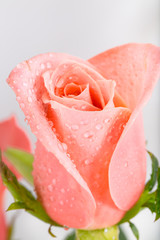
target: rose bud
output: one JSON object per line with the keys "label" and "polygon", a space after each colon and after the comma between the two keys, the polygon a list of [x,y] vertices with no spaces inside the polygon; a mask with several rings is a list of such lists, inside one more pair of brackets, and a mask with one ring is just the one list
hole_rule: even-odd
{"label": "rose bud", "polygon": [[37,139],[33,174],[35,187],[39,199],[51,218],[61,224],[69,227],[85,229],[94,229],[107,227],[118,223],[125,213],[133,206],[140,196],[144,188],[146,175],[146,155],[142,116],[142,108],[149,99],[160,74],[160,48],[149,44],[127,44],[107,51],[98,55],[87,61],[63,53],[51,53],[39,55],[21,63],[11,72],[8,82],[15,92],[19,103],[27,118],[31,128]]}

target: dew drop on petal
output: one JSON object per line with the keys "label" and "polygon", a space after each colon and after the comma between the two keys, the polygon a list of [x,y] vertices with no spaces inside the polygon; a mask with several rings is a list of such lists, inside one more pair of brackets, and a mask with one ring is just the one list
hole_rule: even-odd
{"label": "dew drop on petal", "polygon": [[128,162],[125,162],[124,167],[128,167]]}
{"label": "dew drop on petal", "polygon": [[63,187],[61,190],[61,193],[65,193],[65,189]]}
{"label": "dew drop on petal", "polygon": [[54,201],[54,197],[52,196],[51,195],[50,200],[53,202]]}
{"label": "dew drop on petal", "polygon": [[67,151],[68,147],[67,148],[67,144],[63,143],[62,142],[62,147],[64,151]]}
{"label": "dew drop on petal", "polygon": [[82,121],[80,121],[80,124],[83,125],[87,125],[88,123],[88,121],[86,120]]}
{"label": "dew drop on petal", "polygon": [[26,106],[25,105],[24,103],[21,103],[20,106],[22,109]]}
{"label": "dew drop on petal", "polygon": [[78,125],[73,125],[72,124],[71,129],[76,131],[77,129],[78,131],[79,127]]}
{"label": "dew drop on petal", "polygon": [[25,82],[23,82],[23,86],[26,87],[27,87],[27,83]]}
{"label": "dew drop on petal", "polygon": [[91,132],[88,132],[84,133],[83,137],[84,135],[84,138],[92,138],[93,137],[93,133]]}
{"label": "dew drop on petal", "polygon": [[56,179],[52,179],[52,184],[56,185],[54,184],[56,184]]}
{"label": "dew drop on petal", "polygon": [[88,159],[83,162],[87,165],[90,163]]}
{"label": "dew drop on petal", "polygon": [[63,205],[64,204],[62,200],[60,201],[60,205]]}
{"label": "dew drop on petal", "polygon": [[50,192],[54,191],[53,190],[53,186],[52,185],[48,185],[48,187],[47,187]]}
{"label": "dew drop on petal", "polygon": [[107,123],[109,122],[109,119],[105,119],[104,122]]}
{"label": "dew drop on petal", "polygon": [[32,101],[32,99],[29,95],[28,100],[28,102],[31,103]]}
{"label": "dew drop on petal", "polygon": [[42,63],[40,66],[43,71],[45,69],[45,65]]}
{"label": "dew drop on petal", "polygon": [[95,128],[98,130],[102,129],[102,125],[101,124],[97,124]]}

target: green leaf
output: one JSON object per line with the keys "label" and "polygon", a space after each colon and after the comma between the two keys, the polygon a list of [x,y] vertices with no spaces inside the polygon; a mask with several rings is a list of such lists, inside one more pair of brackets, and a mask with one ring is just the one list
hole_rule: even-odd
{"label": "green leaf", "polygon": [[119,226],[119,240],[127,240],[126,236],[125,235],[123,229],[122,231],[122,227]]}
{"label": "green leaf", "polygon": [[137,240],[139,240],[139,232],[136,226],[131,222],[129,222],[129,225],[133,233]]}
{"label": "green leaf", "polygon": [[88,231],[86,230],[77,230],[76,233],[77,240],[111,240],[115,239],[113,240],[118,240],[119,236],[119,230],[117,226],[116,226],[109,228],[105,229]]}
{"label": "green leaf", "polygon": [[158,185],[156,193],[156,219],[157,221],[160,217],[160,167],[158,170]]}
{"label": "green leaf", "polygon": [[[8,207],[7,211],[13,210],[24,209],[26,210],[26,204],[22,202],[14,202]],[[27,209],[30,210],[32,209]]]}
{"label": "green leaf", "polygon": [[52,220],[50,218],[47,214],[39,201],[34,197],[30,191],[21,184],[18,182],[16,177],[2,161],[0,159],[0,171],[4,185],[6,186],[11,193],[15,200],[15,203],[12,203],[9,208],[8,210],[14,209],[18,209],[22,208],[26,210],[29,213],[43,221],[50,224],[50,225],[59,226],[61,226]]}
{"label": "green leaf", "polygon": [[149,154],[152,161],[152,171],[150,180],[148,181],[145,187],[145,190],[148,190],[150,192],[152,190],[156,183],[158,170],[158,160],[155,156],[155,155],[148,151],[148,155]]}
{"label": "green leaf", "polygon": [[33,162],[34,158],[33,155],[27,152],[20,150],[12,148],[8,148],[4,153],[4,154],[8,160],[8,161],[12,163],[12,164],[15,168],[29,183],[33,185],[33,179],[32,175],[33,167]]}
{"label": "green leaf", "polygon": [[72,233],[67,236],[64,240],[76,240],[76,234],[74,230]]}

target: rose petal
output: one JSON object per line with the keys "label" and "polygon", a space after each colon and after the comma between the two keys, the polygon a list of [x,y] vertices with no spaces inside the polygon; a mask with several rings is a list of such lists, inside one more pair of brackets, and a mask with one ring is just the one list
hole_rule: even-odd
{"label": "rose petal", "polygon": [[[31,145],[29,140],[25,132],[17,125],[16,120],[14,116],[13,116],[8,119],[4,121],[0,122],[0,149],[3,151],[7,149],[9,147],[17,148],[30,152],[31,150]],[[19,176],[19,175],[15,170],[11,164],[6,160],[4,156],[2,156],[2,160],[7,164],[7,166]]]}
{"label": "rose petal", "polygon": [[101,80],[97,81],[100,87],[105,103],[105,107],[114,107],[113,99],[114,97],[114,91],[116,84],[114,81],[110,80]]}
{"label": "rose petal", "polygon": [[123,133],[113,154],[109,168],[109,183],[111,195],[115,203],[120,209],[127,210],[131,208],[139,198],[144,188],[146,175],[146,159],[145,140],[143,130],[143,124],[142,120],[141,115],[136,118],[133,124],[133,116],[129,121]]}
{"label": "rose petal", "polygon": [[[54,84],[51,84],[51,78],[52,72],[46,71],[43,75],[46,88],[49,90],[50,94],[50,96],[49,98],[48,94],[44,91],[42,98],[44,103],[48,103],[53,100],[58,102],[69,107],[71,107],[80,110],[97,111],[101,110],[100,109],[96,107],[91,104],[91,99],[90,94],[88,90],[88,88],[83,95],[81,93],[80,95],[82,96],[73,97],[75,98],[62,97],[55,95],[54,90],[53,88],[51,92],[51,90],[50,87]],[[50,98],[51,97],[52,100],[50,100]],[[88,101],[85,101],[86,100]]]}
{"label": "rose petal", "polygon": [[[124,213],[124,212],[119,210],[114,204],[108,192],[109,188],[108,183],[108,166],[112,155],[117,143],[126,123],[130,116],[130,111],[125,108],[106,108],[105,110],[96,112],[80,111],[74,109],[70,109],[65,106],[60,104],[56,102],[52,102],[51,105],[53,116],[52,120],[59,136],[61,142],[63,142],[64,147],[67,153],[70,157],[83,178],[87,183],[96,201],[96,203],[101,205],[96,212],[96,217],[95,224],[97,224],[97,227],[102,227],[114,224],[118,222]],[[102,225],[102,220],[104,220],[104,214],[109,208],[110,205],[110,211],[108,212],[108,216],[104,222],[104,225]],[[118,216],[115,219],[111,218],[112,213]],[[65,117],[65,123],[64,120],[64,115]]]}
{"label": "rose petal", "polygon": [[[92,195],[86,183],[77,170],[74,166],[70,159],[66,154],[61,143],[57,138],[57,136],[55,135],[45,114],[45,107],[41,99],[42,94],[45,89],[43,82],[43,78],[41,76],[47,69],[47,64],[49,60],[52,67],[57,66],[59,62],[64,60],[67,55],[63,54],[44,54],[31,59],[30,61],[19,64],[11,73],[8,79],[8,82],[11,86],[15,92],[20,105],[30,125],[32,131],[37,137],[46,149],[49,152],[53,153],[59,161],[79,184],[85,190],[92,196]],[[41,66],[41,69],[38,67]]]}
{"label": "rose petal", "polygon": [[111,197],[108,188],[106,197],[107,201],[102,203],[103,202],[98,202],[97,205],[96,211],[93,224],[88,228],[90,229],[100,229],[112,226],[116,224],[121,220],[125,213],[125,212],[117,208],[117,207],[114,203]]}
{"label": "rose petal", "polygon": [[116,89],[128,107],[133,110],[146,93],[148,91],[148,99],[151,94],[152,90],[155,85],[154,79],[157,79],[159,77],[160,65],[160,48],[157,47],[150,44],[127,44],[122,46],[111,49],[94,57],[89,60],[90,63],[93,64],[106,79],[111,79],[115,80],[117,84]]}
{"label": "rose petal", "polygon": [[[99,87],[96,81],[104,78],[93,69],[84,64],[78,63],[71,61],[66,61],[66,63],[65,64],[64,63],[58,66],[55,71],[53,71],[50,78],[45,78],[45,85],[47,89],[52,100],[54,100],[55,94],[60,97],[63,95],[64,89],[65,86],[70,83],[74,83],[80,85],[89,84],[90,88],[90,93],[94,106],[95,106],[102,109],[104,106],[104,101]],[[65,69],[64,66],[64,65],[65,65]]]}
{"label": "rose petal", "polygon": [[50,217],[60,224],[70,227],[75,228],[88,228],[92,222],[94,217],[95,211],[95,204],[90,194],[81,186],[78,183],[66,170],[59,162],[53,154],[46,151],[46,150],[40,142],[38,142],[36,149],[34,165],[34,171],[33,173],[36,190],[44,206]]}

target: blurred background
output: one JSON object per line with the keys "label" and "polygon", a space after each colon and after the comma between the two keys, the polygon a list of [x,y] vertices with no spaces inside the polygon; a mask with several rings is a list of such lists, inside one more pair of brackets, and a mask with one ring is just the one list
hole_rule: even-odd
{"label": "blurred background", "polygon": [[[0,120],[7,118],[12,114],[16,114],[20,125],[24,127],[30,137],[34,142],[35,140],[24,120],[24,116],[15,99],[15,95],[7,85],[5,81],[10,72],[16,64],[37,54],[48,52],[65,52],[82,58],[87,59],[109,48],[126,43],[131,42],[152,43],[160,46],[160,0],[111,0],[46,0],[16,0],[12,1],[8,0],[0,0]],[[144,108],[144,114],[145,134],[148,141],[147,148],[155,154],[160,157],[160,82],[159,82],[148,105]],[[48,240],[52,239],[47,232],[48,226],[27,214],[22,211],[17,218],[14,239],[21,240]],[[137,226],[140,231],[140,240],[160,240],[160,222],[154,223],[154,216],[147,210],[139,214],[133,221]],[[55,229],[54,233],[58,235],[57,240],[62,240],[66,233],[65,230]],[[135,239],[130,231],[126,230],[128,240]],[[6,194],[7,207],[8,203],[12,201],[11,195]],[[7,214],[8,222],[11,218],[12,212]]]}

